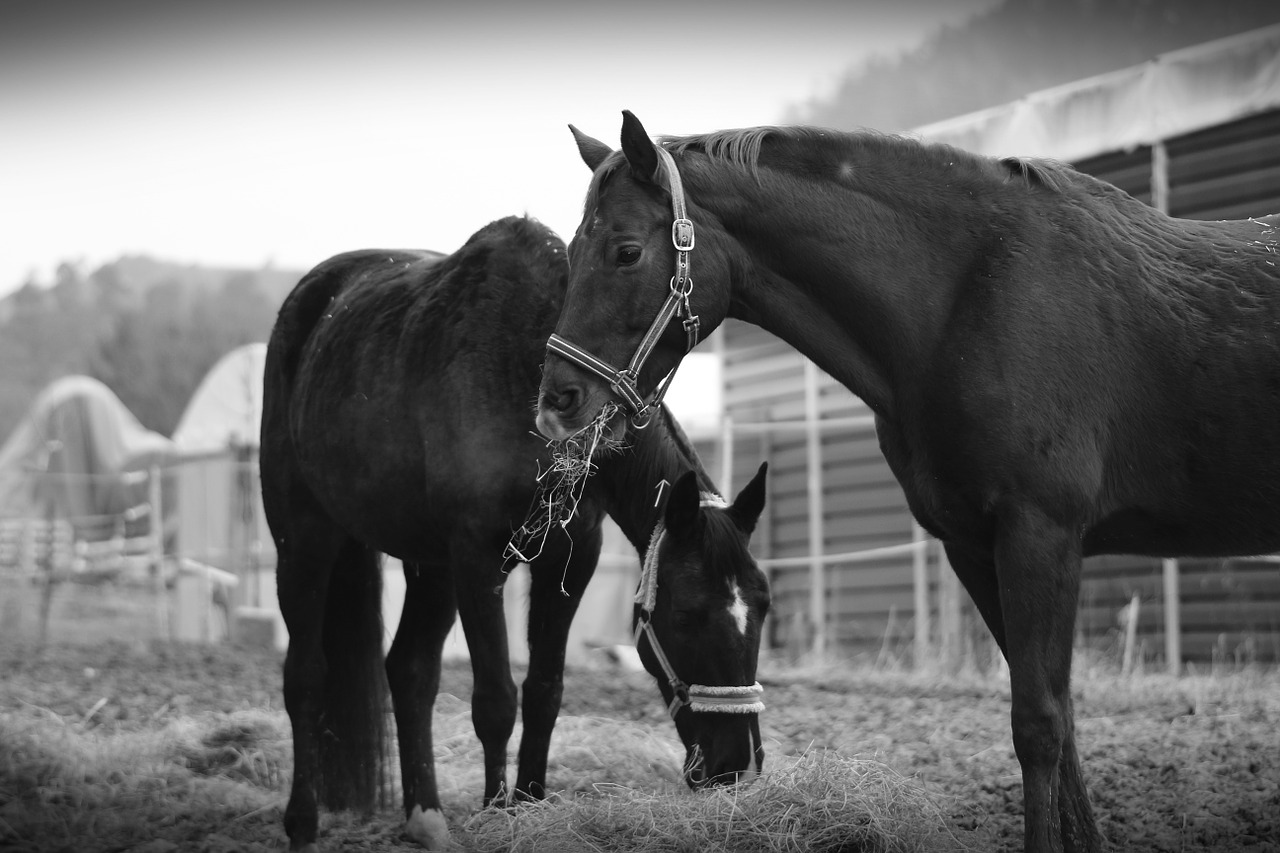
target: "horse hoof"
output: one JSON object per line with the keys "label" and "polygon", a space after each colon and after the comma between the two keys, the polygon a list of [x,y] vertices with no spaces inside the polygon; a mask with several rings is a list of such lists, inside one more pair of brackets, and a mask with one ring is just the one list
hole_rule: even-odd
{"label": "horse hoof", "polygon": [[449,847],[450,837],[447,825],[442,813],[437,809],[425,810],[415,805],[406,823],[406,834],[414,841],[429,850],[444,850]]}

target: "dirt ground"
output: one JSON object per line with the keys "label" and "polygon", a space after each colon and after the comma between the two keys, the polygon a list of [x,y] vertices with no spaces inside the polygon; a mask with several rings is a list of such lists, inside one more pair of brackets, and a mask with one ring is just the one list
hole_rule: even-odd
{"label": "dirt ground", "polygon": [[[1178,680],[1153,675],[1124,679],[1113,673],[1084,670],[1076,678],[1077,738],[1100,827],[1117,851],[1280,851],[1280,674],[1258,670],[1198,674]],[[1008,687],[995,677],[926,678],[906,673],[832,667],[802,670],[768,665],[762,674],[768,708],[762,719],[768,759],[820,749],[874,758],[944,797],[958,849],[985,851],[1022,849],[1021,779],[1010,741]],[[0,644],[0,717],[48,720],[109,735],[152,729],[181,716],[282,708],[279,655],[220,647],[176,646],[142,649],[110,644],[87,647],[54,647],[39,653],[22,644]],[[674,742],[675,734],[648,675],[582,667],[567,673],[563,714],[626,719]],[[278,809],[235,819],[238,831],[228,834],[224,815],[207,827],[188,827],[185,837],[207,839],[192,848],[169,842],[114,848],[159,853],[182,849],[215,851],[281,849]],[[0,778],[0,848],[26,851],[69,849],[20,835],[21,815],[41,793],[38,780]],[[465,702],[471,693],[468,667],[452,663],[443,675],[442,692]],[[363,832],[395,835],[398,819],[391,813]],[[257,832],[262,843],[235,841]],[[402,849],[398,841],[378,849]]]}

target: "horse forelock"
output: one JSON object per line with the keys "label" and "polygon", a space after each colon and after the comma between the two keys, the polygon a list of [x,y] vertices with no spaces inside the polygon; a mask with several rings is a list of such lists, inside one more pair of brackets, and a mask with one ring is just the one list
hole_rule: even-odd
{"label": "horse forelock", "polygon": [[739,528],[727,509],[703,507],[702,511],[707,535],[704,550],[705,567],[710,577],[719,579],[745,588],[757,586],[763,575],[751,556]]}

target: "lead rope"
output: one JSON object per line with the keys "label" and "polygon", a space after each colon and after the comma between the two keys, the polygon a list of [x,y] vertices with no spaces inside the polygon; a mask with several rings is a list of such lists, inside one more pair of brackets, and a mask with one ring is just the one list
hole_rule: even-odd
{"label": "lead rope", "polygon": [[[679,678],[661,646],[651,623],[652,615],[656,605],[658,570],[658,551],[665,532],[665,523],[660,519],[654,530],[643,562],[640,581],[634,598],[641,611],[636,624],[633,642],[638,649],[641,636],[645,636],[673,692],[673,697],[667,707],[668,714],[674,719],[681,708],[687,706],[694,712],[751,713],[762,713],[765,707],[762,700],[763,688],[758,681],[750,685],[688,685]],[[700,507],[728,508],[728,504],[718,494],[703,492]]]}

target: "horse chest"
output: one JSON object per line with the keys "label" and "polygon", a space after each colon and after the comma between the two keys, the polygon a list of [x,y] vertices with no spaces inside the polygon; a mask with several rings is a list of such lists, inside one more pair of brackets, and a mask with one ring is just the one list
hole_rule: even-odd
{"label": "horse chest", "polygon": [[932,447],[882,419],[877,419],[877,434],[881,449],[890,468],[902,488],[910,511],[925,530],[938,539],[951,540],[985,535],[988,525],[980,503],[973,499],[972,493],[944,474],[945,467],[940,462],[939,455],[956,452],[954,448]]}

